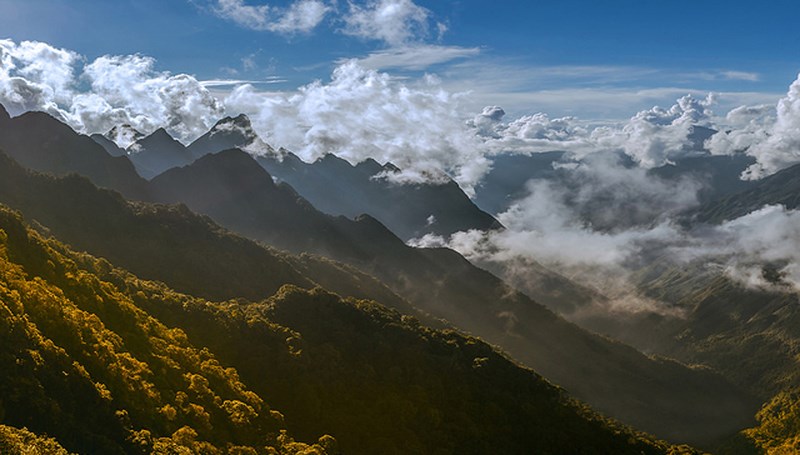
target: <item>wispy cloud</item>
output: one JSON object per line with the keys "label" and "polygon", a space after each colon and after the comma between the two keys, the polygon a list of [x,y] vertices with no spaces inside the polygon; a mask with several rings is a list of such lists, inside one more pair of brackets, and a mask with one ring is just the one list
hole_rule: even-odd
{"label": "wispy cloud", "polygon": [[243,0],[218,0],[212,10],[220,17],[230,20],[243,27],[255,30],[268,31],[284,34],[308,33],[319,25],[331,9],[331,8],[321,1],[317,0],[296,0],[287,8],[273,6],[268,4],[254,5],[245,4]]}
{"label": "wispy cloud", "polygon": [[257,85],[268,84],[278,84],[288,82],[288,80],[275,76],[276,77],[271,77],[261,80],[251,80],[229,79],[219,79],[199,81],[202,86],[207,88],[218,87],[231,87],[246,84]]}
{"label": "wispy cloud", "polygon": [[[476,56],[480,54],[481,49],[476,47],[445,46],[435,45],[419,45],[417,46],[394,48],[373,52],[365,57],[358,59],[359,63],[366,68],[381,70],[392,69],[417,70],[424,70],[432,66],[457,60]],[[336,62],[342,64],[345,59]]]}
{"label": "wispy cloud", "polygon": [[748,81],[755,82],[760,80],[760,74],[752,72],[736,71],[724,71],[720,74],[726,79],[731,80],[735,80]]}

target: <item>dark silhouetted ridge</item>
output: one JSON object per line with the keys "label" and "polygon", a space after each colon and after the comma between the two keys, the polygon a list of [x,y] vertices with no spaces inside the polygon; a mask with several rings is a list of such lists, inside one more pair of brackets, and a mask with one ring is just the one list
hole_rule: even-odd
{"label": "dark silhouetted ridge", "polygon": [[24,166],[35,170],[63,175],[71,172],[88,177],[97,185],[119,191],[128,198],[139,199],[146,199],[145,181],[140,178],[127,157],[111,157],[103,147],[87,136],[76,133],[68,126],[43,112],[29,112],[0,123],[0,148]]}
{"label": "dark silhouetted ridge", "polygon": [[129,157],[142,177],[149,179],[169,169],[191,163],[194,159],[183,144],[176,140],[163,128],[160,128],[150,135],[138,140],[128,147]]}

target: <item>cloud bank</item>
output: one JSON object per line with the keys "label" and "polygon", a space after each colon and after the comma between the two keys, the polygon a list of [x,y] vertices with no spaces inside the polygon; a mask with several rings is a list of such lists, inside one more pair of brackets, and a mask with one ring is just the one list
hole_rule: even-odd
{"label": "cloud bank", "polygon": [[460,106],[463,94],[452,94],[442,89],[438,81],[432,76],[411,84],[392,79],[388,74],[363,68],[354,60],[337,67],[329,83],[316,82],[303,87],[293,93],[263,93],[248,85],[238,87],[224,100],[228,109],[248,114],[256,130],[267,142],[287,147],[309,162],[331,152],[352,162],[359,162],[371,157],[383,162],[391,162],[403,170],[403,174],[387,176],[396,180],[409,181],[441,180],[446,172],[469,190],[488,169],[489,163],[483,152],[483,144],[462,119]]}
{"label": "cloud bank", "polygon": [[743,151],[758,161],[743,174],[744,179],[759,179],[800,162],[800,75],[791,85],[787,93],[774,107],[766,106],[742,106],[733,110],[728,114],[727,119],[733,126],[730,130],[717,134],[709,140],[708,145],[712,153],[727,154]]}
{"label": "cloud bank", "polygon": [[587,128],[576,117],[566,117],[551,119],[545,112],[524,116],[504,124],[497,107],[489,107],[469,122],[480,136],[487,138],[487,146],[497,153],[532,153],[556,150],[567,151],[578,157],[583,157],[593,153],[617,151],[624,153],[644,169],[661,166],[679,158],[701,151],[692,135],[696,125],[713,127],[711,106],[715,103],[715,95],[709,94],[705,99],[699,100],[689,95],[679,98],[675,104],[667,109],[656,106],[651,109],[639,112],[622,125]]}
{"label": "cloud bank", "polygon": [[145,134],[163,126],[180,139],[186,141],[203,134],[224,112],[223,105],[192,76],[184,74],[175,75],[155,70],[155,62],[152,58],[138,55],[118,56],[103,56],[86,65],[84,58],[69,50],[56,48],[45,43],[25,41],[18,43],[8,40],[0,40],[0,100],[13,115],[32,110],[44,111],[69,124],[77,130],[86,133],[105,132],[118,125],[128,124]]}

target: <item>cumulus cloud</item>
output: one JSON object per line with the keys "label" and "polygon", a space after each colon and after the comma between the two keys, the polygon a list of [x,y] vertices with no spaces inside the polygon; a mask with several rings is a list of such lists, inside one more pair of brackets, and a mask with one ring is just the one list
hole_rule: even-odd
{"label": "cumulus cloud", "polygon": [[[431,11],[416,4],[411,0],[369,0],[363,7],[351,1],[348,2],[349,10],[343,19],[345,23],[342,33],[367,40],[380,40],[393,47],[399,47],[412,42],[417,42],[429,36]],[[447,29],[437,27],[440,33]]]}
{"label": "cumulus cloud", "polygon": [[[1,49],[0,100],[14,115],[30,109],[47,111],[84,133],[106,132],[118,125],[127,125],[145,134],[163,126],[174,136],[186,143],[205,133],[223,115],[245,113],[253,120],[255,129],[268,143],[293,150],[309,162],[331,152],[355,163],[370,158],[396,164],[403,172],[386,174],[386,178],[399,182],[444,181],[451,175],[469,191],[488,168],[482,142],[463,121],[465,109],[461,105],[463,95],[446,92],[436,78],[429,76],[417,81],[398,81],[385,73],[363,68],[355,60],[340,65],[327,83],[318,81],[291,92],[263,92],[248,84],[239,85],[222,101],[214,97],[203,84],[191,76],[158,71],[154,59],[142,55],[104,56],[86,64],[78,54],[41,43],[15,43],[3,40]],[[259,139],[251,151],[257,154],[271,149]]]}
{"label": "cumulus cloud", "polygon": [[72,51],[57,48],[45,43],[24,41],[18,44],[9,40],[1,40],[0,45],[0,102],[14,115],[33,109],[50,113],[79,131],[87,133],[105,132],[118,125],[127,124],[146,134],[162,126],[181,140],[188,141],[204,133],[224,112],[223,105],[192,76],[184,74],[175,75],[155,70],[155,62],[152,58],[138,55],[118,56],[102,56],[87,64],[84,58]]}
{"label": "cumulus cloud", "polygon": [[[102,56],[85,67],[84,74],[91,86],[91,94],[76,97],[75,120],[81,123],[86,130],[106,130],[117,124],[126,123],[143,132],[150,132],[162,126],[183,141],[187,141],[204,133],[223,113],[223,105],[194,77],[184,74],[173,75],[154,70],[155,59],[138,55],[122,56]],[[107,115],[95,118],[98,112]]]}
{"label": "cumulus cloud", "polygon": [[704,99],[697,99],[689,95],[679,98],[675,104],[667,109],[657,107],[639,112],[622,125],[587,128],[576,117],[564,117],[552,119],[544,113],[523,116],[508,123],[503,123],[500,118],[487,117],[486,110],[468,123],[475,128],[477,134],[487,138],[487,145],[495,152],[532,153],[557,150],[570,152],[579,157],[599,152],[617,151],[624,153],[644,168],[658,167],[684,156],[701,152],[693,134],[695,126],[712,126],[712,112],[710,108],[715,102],[715,96],[711,93]]}
{"label": "cumulus cloud", "polygon": [[318,0],[296,0],[287,8],[276,7],[268,4],[258,5],[248,5],[242,0],[218,0],[213,10],[218,16],[230,20],[243,27],[255,30],[269,31],[283,34],[304,33],[310,32],[320,24],[330,10],[326,4]]}
{"label": "cumulus cloud", "polygon": [[0,40],[0,99],[12,114],[34,109],[40,109],[61,117],[59,105],[69,101],[73,95],[75,82],[74,67],[80,60],[80,56],[72,51],[56,48],[40,42],[24,41],[17,43],[10,40]]}
{"label": "cumulus cloud", "polygon": [[262,93],[247,85],[236,88],[224,101],[229,110],[248,114],[257,132],[274,145],[288,148],[309,162],[330,152],[354,163],[370,157],[383,162],[391,162],[402,169],[401,173],[386,176],[399,181],[443,180],[442,170],[455,178],[468,192],[489,167],[484,155],[482,142],[463,121],[460,95],[446,92],[435,78],[427,77],[417,83],[407,83],[393,79],[387,74],[361,67],[356,61],[350,61],[336,68],[329,83],[316,82],[303,87],[293,93]]}
{"label": "cumulus cloud", "polygon": [[763,106],[742,106],[731,111],[726,118],[733,124],[731,130],[717,134],[709,140],[708,145],[712,152],[720,154],[728,154],[743,150],[756,159],[756,163],[743,173],[744,179],[759,179],[800,162],[800,75],[791,85],[787,93],[774,108]]}

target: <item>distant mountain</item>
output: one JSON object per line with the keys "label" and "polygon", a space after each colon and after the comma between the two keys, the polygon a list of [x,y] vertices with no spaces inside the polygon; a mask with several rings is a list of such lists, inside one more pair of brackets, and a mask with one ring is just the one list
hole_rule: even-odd
{"label": "distant mountain", "polygon": [[532,179],[555,179],[557,171],[552,164],[559,162],[565,156],[565,152],[554,151],[527,155],[517,154],[501,154],[491,158],[492,165],[490,170],[476,187],[475,204],[483,210],[494,215],[507,211],[512,203],[522,198],[528,194],[526,183]]}
{"label": "distant mountain", "polygon": [[733,155],[708,155],[687,157],[677,160],[673,163],[652,169],[649,173],[666,180],[674,180],[687,177],[704,184],[698,193],[698,201],[703,204],[740,192],[752,187],[755,183],[739,178],[745,169],[755,162],[755,158],[742,154]]}
{"label": "distant mountain", "polygon": [[707,223],[719,223],[737,218],[757,210],[767,205],[774,205],[779,204],[783,205],[788,209],[795,209],[800,206],[800,165],[794,165],[762,179],[748,183],[741,191],[708,202],[688,213],[694,222]]}
{"label": "distant mountain", "polygon": [[163,281],[174,289],[204,298],[223,300],[242,297],[256,301],[268,297],[286,283],[309,289],[319,285],[345,296],[375,299],[409,314],[419,315],[415,309],[375,279],[345,265],[312,255],[294,256],[231,234],[204,217],[195,214],[182,205],[172,206],[127,202],[114,192],[98,189],[84,178],[75,176],[57,178],[25,170],[0,152],[0,202],[23,212],[32,220],[46,227],[49,233],[77,248],[106,259],[133,272],[142,278]]}
{"label": "distant mountain", "polygon": [[128,124],[122,124],[113,127],[103,136],[115,144],[124,149],[128,147],[131,144],[145,137],[145,135]]}
{"label": "distant mountain", "polygon": [[109,155],[114,156],[127,156],[127,151],[120,147],[114,142],[103,135],[98,133],[95,133],[90,136],[93,140],[104,148]]}
{"label": "distant mountain", "polygon": [[403,240],[417,238],[427,234],[449,235],[456,232],[474,229],[485,230],[501,228],[500,224],[491,216],[477,207],[453,180],[442,184],[432,183],[392,183],[386,176],[399,170],[391,164],[381,165],[370,158],[354,166],[342,159],[330,154],[312,163],[305,163],[290,152],[282,156],[269,155],[257,157],[257,161],[275,177],[288,183],[320,210],[333,215],[342,215],[353,218],[365,212],[379,220]]}
{"label": "distant mountain", "polygon": [[[797,355],[800,344],[800,299],[794,290],[785,286],[782,292],[779,286],[771,290],[748,288],[727,276],[721,271],[703,263],[675,266],[668,262],[658,262],[642,270],[637,277],[638,286],[646,296],[670,302],[683,310],[685,316],[662,321],[658,331],[646,323],[637,329],[631,325],[628,330],[638,330],[649,334],[655,352],[691,362],[697,362],[712,366],[740,385],[746,387],[765,399],[789,386],[800,386],[800,359]],[[761,270],[765,277],[774,272],[767,263]],[[776,285],[780,277],[775,274]]]}
{"label": "distant mountain", "polygon": [[184,202],[192,209],[209,216],[219,223],[248,237],[297,252],[309,251],[325,255],[349,264],[380,279],[394,291],[420,309],[501,346],[514,356],[598,409],[623,421],[673,440],[707,442],[747,425],[757,404],[711,372],[690,369],[673,362],[651,359],[628,347],[588,333],[556,316],[524,295],[514,291],[494,276],[473,266],[456,252],[445,249],[416,249],[407,246],[373,217],[360,217],[355,220],[321,214],[286,185],[275,185],[269,175],[245,152],[230,150],[202,158],[189,166],[170,170],[151,181],[153,194],[164,202]]}
{"label": "distant mountain", "polygon": [[[298,252],[309,251],[330,256],[381,280],[396,294],[432,316],[446,319],[460,327],[503,346],[516,357],[602,411],[647,430],[678,440],[708,441],[747,424],[754,407],[749,398],[712,372],[689,369],[679,363],[651,359],[630,348],[590,334],[562,320],[521,294],[515,292],[494,276],[474,267],[461,256],[450,250],[418,250],[407,246],[374,218],[366,216],[354,220],[323,215],[285,184],[276,185],[269,174],[247,154],[235,150],[205,157],[186,167],[169,170],[156,178],[145,190],[154,190],[160,200],[170,202],[184,201],[195,210],[209,215],[221,224],[257,240]],[[97,204],[95,213],[61,213],[61,223],[77,232],[81,226],[93,224],[105,205]],[[109,231],[131,236],[130,252],[139,241],[139,251],[146,253],[150,239],[118,227]],[[165,278],[191,280],[191,275],[162,268]],[[159,249],[171,244],[173,236],[154,240]],[[337,280],[337,273],[321,274],[329,283]],[[185,280],[183,286],[205,288],[202,284]],[[108,159],[113,159],[98,145],[84,137]],[[51,202],[57,204],[62,195],[54,191]],[[108,241],[105,246],[110,250],[122,242]],[[38,138],[47,138],[47,130],[37,131]],[[308,266],[312,270],[325,263],[318,261]],[[49,122],[69,128],[46,115]],[[152,263],[161,259],[151,250]],[[203,261],[200,257],[196,270],[202,270]],[[77,186],[90,187],[81,178]],[[130,253],[116,253],[121,257],[131,257]],[[157,225],[160,218],[156,215],[151,222]],[[213,277],[213,270],[201,276]],[[77,233],[74,238],[90,239]],[[56,157],[58,150],[47,150]]]}
{"label": "distant mountain", "polygon": [[[577,182],[569,182],[570,171],[557,169],[553,165],[562,161],[568,155],[564,152],[553,151],[551,152],[524,154],[500,154],[491,158],[492,167],[476,188],[475,203],[482,209],[494,215],[507,211],[512,203],[528,195],[527,183],[531,180],[542,180],[558,182],[568,187],[575,186]],[[755,160],[751,157],[741,154],[729,156],[714,156],[705,151],[704,142],[717,132],[711,129],[695,125],[689,135],[690,145],[686,147],[685,154],[671,163],[651,169],[647,172],[652,176],[675,181],[682,178],[690,178],[703,184],[698,196],[699,202],[703,203],[748,188],[749,182],[740,180],[740,174]],[[636,165],[626,155],[619,155],[619,164],[624,167],[632,167]],[[590,214],[585,214],[594,225],[602,225]]]}
{"label": "distant mountain", "polygon": [[227,117],[219,121],[212,129],[189,146],[189,150],[195,158],[233,148],[248,151],[274,177],[290,185],[320,211],[333,215],[342,215],[352,218],[365,213],[375,217],[405,241],[430,233],[445,235],[472,229],[491,229],[501,227],[496,220],[475,206],[454,181],[443,184],[394,184],[380,175],[399,170],[391,164],[381,165],[370,158],[354,166],[342,159],[330,154],[312,163],[305,163],[296,155],[283,149],[276,151],[260,139],[253,129],[248,117],[243,114],[233,118]]}
{"label": "distant mountain", "polygon": [[68,126],[49,115],[41,112],[28,112],[17,117],[10,118],[4,108],[0,114],[0,149],[28,168],[61,175],[75,173],[89,177],[98,186],[115,189],[127,197],[134,199],[146,199],[145,181],[136,173],[135,169],[127,157],[112,157],[102,147],[89,137],[76,133]]}
{"label": "distant mountain", "polygon": [[193,210],[210,216],[223,226],[260,241],[296,252],[315,252],[337,257],[366,257],[365,253],[338,229],[334,220],[318,211],[286,184],[275,184],[271,176],[248,154],[237,149],[232,149],[205,156],[188,166],[171,169],[150,181],[150,189],[156,201],[170,203],[184,203]]}
{"label": "distant mountain", "polygon": [[150,135],[135,141],[127,148],[128,156],[135,166],[138,173],[147,180],[169,169],[191,163],[194,159],[185,146],[170,136],[163,128],[159,128]]}
{"label": "distant mountain", "polygon": [[252,154],[267,155],[275,153],[271,146],[263,142],[253,129],[249,119],[244,113],[236,117],[226,117],[220,120],[206,133],[190,144],[188,149],[195,160],[209,154],[216,153],[228,149],[237,148],[248,151]]}

